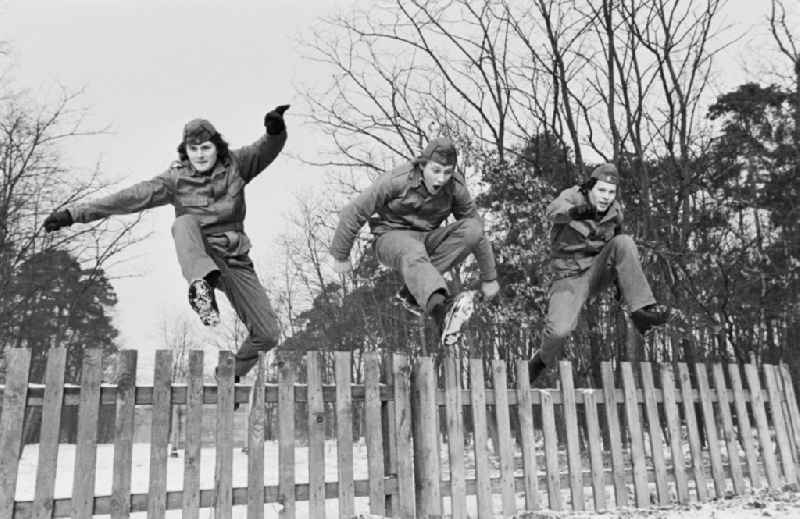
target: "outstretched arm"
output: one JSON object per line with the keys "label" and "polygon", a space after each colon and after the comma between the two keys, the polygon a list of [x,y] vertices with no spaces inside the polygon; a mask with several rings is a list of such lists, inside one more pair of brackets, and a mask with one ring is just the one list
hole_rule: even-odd
{"label": "outstretched arm", "polygon": [[113,215],[137,213],[150,208],[164,205],[172,201],[174,190],[174,181],[170,169],[163,174],[146,181],[141,182],[112,194],[89,202],[69,206],[65,209],[70,215],[72,222],[86,223]]}
{"label": "outstretched arm", "polygon": [[288,109],[290,105],[281,105],[266,114],[264,118],[265,134],[254,143],[232,151],[238,165],[239,174],[246,182],[250,182],[253,178],[262,172],[280,153],[287,139],[287,133],[283,113]]}

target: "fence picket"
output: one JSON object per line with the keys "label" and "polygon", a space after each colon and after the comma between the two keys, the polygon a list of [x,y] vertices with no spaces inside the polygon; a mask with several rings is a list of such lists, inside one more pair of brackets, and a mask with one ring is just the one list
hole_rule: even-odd
{"label": "fence picket", "polygon": [[220,351],[218,356],[217,377],[216,442],[215,455],[214,512],[215,519],[231,519],[232,513],[232,469],[234,385],[234,357],[231,351]]}
{"label": "fence picket", "polygon": [[464,441],[463,408],[460,383],[459,370],[456,359],[449,354],[444,361],[444,373],[446,410],[446,423],[448,435],[448,446],[450,481],[450,491],[451,515],[453,519],[467,519],[465,478],[464,455]]}
{"label": "fence picket", "polygon": [[744,447],[748,469],[748,477],[753,489],[761,487],[761,478],[757,452],[753,442],[753,435],[742,384],[738,365],[733,363],[728,365],[729,375],[733,392],[738,426],[737,428]]}
{"label": "fence picket", "polygon": [[733,427],[733,423],[728,396],[728,391],[721,363],[715,363],[712,369],[712,373],[722,420],[722,431],[728,454],[728,461],[730,469],[734,492],[737,494],[743,494],[746,490],[744,483],[742,470],[736,438]]}
{"label": "fence picket", "polygon": [[150,465],[148,499],[148,517],[155,519],[163,518],[166,511],[166,501],[167,457],[171,408],[171,386],[172,354],[171,350],[157,350],[155,355],[152,415],[150,445]]}
{"label": "fence picket", "polygon": [[536,461],[536,455],[534,437],[534,425],[532,411],[533,401],[529,381],[529,361],[520,359],[517,363],[517,388],[518,412],[522,450],[525,496],[525,505],[527,510],[536,510],[540,508],[538,492],[538,469]]}
{"label": "fence picket", "polygon": [[[278,491],[279,495],[279,502],[282,506],[279,515],[279,519],[295,519],[295,429],[295,363],[290,359],[283,359],[278,362],[278,393],[279,465]],[[349,390],[349,358],[347,364],[348,382],[345,387]],[[343,486],[347,486],[346,480],[340,480],[340,493]],[[352,432],[349,438],[352,442]],[[350,466],[352,472],[352,460]],[[352,446],[349,451],[352,453]],[[351,420],[347,422],[351,424]]]}
{"label": "fence picket", "polygon": [[621,367],[625,400],[625,407],[627,423],[630,429],[630,448],[633,467],[634,490],[638,507],[642,508],[650,505],[650,496],[645,455],[637,395],[631,362],[622,362]]}
{"label": "fence picket", "polygon": [[548,503],[551,510],[560,511],[562,507],[560,485],[560,468],[558,454],[558,439],[555,424],[554,407],[553,398],[548,390],[537,390],[541,404],[543,435],[545,454],[546,476],[548,492]]}
{"label": "fence picket", "polygon": [[4,389],[2,413],[0,417],[0,517],[12,518],[14,511],[14,505],[18,471],[19,457],[22,446],[22,438],[28,386],[28,373],[30,361],[30,350],[22,348],[7,348],[4,353],[6,357],[6,384]]}
{"label": "fence picket", "polygon": [[627,488],[625,478],[626,468],[622,452],[622,447],[616,390],[612,364],[604,360],[601,364],[601,371],[605,408],[606,423],[608,428],[614,487],[615,503],[617,507],[627,506],[628,502]]}
{"label": "fence picket", "polygon": [[685,470],[685,460],[683,455],[681,427],[680,417],[678,411],[674,376],[672,366],[668,364],[661,364],[661,380],[666,422],[668,427],[673,469],[676,485],[676,495],[678,503],[685,504],[689,502],[688,482]]}
{"label": "fence picket", "polygon": [[778,387],[776,367],[772,365],[764,365],[763,367],[767,389],[769,396],[769,402],[773,426],[783,469],[783,473],[787,483],[794,484],[797,482],[796,473],[791,448],[787,434],[786,424],[783,411],[782,399]]}
{"label": "fence picket", "polygon": [[352,517],[354,508],[353,461],[353,450],[351,380],[351,351],[335,351],[336,413],[337,455],[338,490],[339,510],[340,517]]}
{"label": "fence picket", "polygon": [[667,483],[667,476],[664,455],[664,445],[661,424],[655,394],[655,388],[652,371],[652,365],[648,362],[641,362],[640,369],[647,422],[647,428],[651,446],[652,457],[656,483],[657,496],[660,504],[668,504],[670,500]]}
{"label": "fence picket", "polygon": [[64,383],[64,372],[66,357],[66,349],[62,347],[56,347],[49,350],[45,375],[45,392],[42,410],[42,416],[39,445],[39,456],[37,465],[35,491],[32,513],[33,519],[50,519],[52,515],[53,499],[57,465],[58,448],[61,419]]}
{"label": "fence picket", "polygon": [[385,497],[382,428],[380,388],[380,378],[381,358],[379,352],[370,352],[364,354],[365,370],[365,408],[366,438],[368,465],[369,495],[370,513],[380,515],[385,515]]}
{"label": "fence picket", "polygon": [[414,370],[413,400],[414,444],[416,505],[418,517],[437,517],[442,515],[442,507],[440,487],[440,458],[438,442],[437,419],[438,407],[436,401],[436,382],[434,377],[433,362],[432,357],[419,357],[415,363]]}
{"label": "fence picket", "polygon": [[398,509],[394,511],[396,517],[403,519],[413,519],[415,512],[414,473],[412,457],[407,455],[412,449],[412,423],[410,381],[411,376],[408,357],[396,353],[393,358],[393,371],[397,437],[396,447],[398,453],[404,454],[397,456],[397,500],[391,503]]}
{"label": "fence picket", "polygon": [[678,363],[679,378],[684,414],[684,419],[686,423],[690,448],[693,473],[695,481],[695,488],[698,500],[702,502],[708,500],[708,490],[704,470],[703,456],[696,419],[693,391],[689,370],[685,363]]}
{"label": "fence picket", "polygon": [[92,348],[85,350],[82,369],[77,439],[72,496],[72,515],[78,517],[88,517],[92,515],[95,484],[97,427],[100,398],[100,387],[102,371],[102,361],[101,350]]}
{"label": "fence picket", "polygon": [[255,366],[255,373],[256,377],[251,392],[248,425],[247,455],[248,459],[247,500],[247,519],[262,519],[264,515],[264,461],[265,417],[265,379],[264,370],[265,356],[264,352],[259,352],[258,360]]}
{"label": "fence picket", "polygon": [[203,404],[203,374],[204,354],[203,350],[194,350],[189,353],[188,377],[187,384],[187,405],[185,418],[186,424],[185,429],[184,467],[182,505],[182,517],[186,519],[199,519],[200,489],[201,449]]}
{"label": "fence picket", "polygon": [[325,519],[325,410],[322,389],[322,375],[319,352],[310,350],[307,354],[308,413],[309,435],[308,455],[309,487],[309,517]]}
{"label": "fence picket", "polygon": [[472,358],[469,362],[470,369],[471,401],[474,429],[475,468],[477,488],[478,517],[482,519],[492,517],[492,499],[490,477],[491,466],[489,464],[487,448],[487,433],[486,406],[483,363],[482,359]]}
{"label": "fence picket", "polygon": [[696,363],[695,368],[698,390],[704,422],[707,441],[716,497],[720,498],[724,496],[726,491],[726,479],[722,465],[721,452],[720,445],[712,403],[710,397],[710,390],[708,382],[706,367],[704,363]]}
{"label": "fence picket", "polygon": [[787,407],[792,440],[798,459],[800,463],[800,412],[789,369],[786,363],[781,362],[779,369],[784,395]]}
{"label": "fence picket", "polygon": [[768,482],[770,487],[775,488],[780,488],[780,479],[777,467],[777,463],[768,425],[759,376],[757,371],[755,365],[749,363],[744,365],[745,373],[748,383],[750,394],[751,407],[755,418],[762,455]]}
{"label": "fence picket", "polygon": [[493,382],[495,398],[495,405],[500,463],[502,507],[504,517],[512,517],[516,512],[516,504],[513,455],[514,449],[511,436],[508,396],[506,362],[496,359],[493,363]]}
{"label": "fence picket", "polygon": [[591,389],[587,389],[583,391],[589,449],[591,468],[594,508],[596,512],[605,511],[607,507],[606,503],[604,470],[602,456],[602,448],[595,390]]}
{"label": "fence picket", "polygon": [[579,433],[577,415],[577,409],[571,363],[567,361],[560,361],[559,366],[559,371],[565,422],[568,465],[572,500],[572,509],[576,511],[585,511],[585,499],[583,489],[583,471],[580,448],[578,437]]}

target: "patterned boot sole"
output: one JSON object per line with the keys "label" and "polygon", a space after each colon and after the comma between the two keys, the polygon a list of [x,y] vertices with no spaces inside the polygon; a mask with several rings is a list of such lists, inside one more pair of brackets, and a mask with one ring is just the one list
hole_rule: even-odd
{"label": "patterned boot sole", "polygon": [[442,345],[448,347],[455,345],[462,338],[462,327],[469,319],[474,311],[474,307],[477,291],[470,290],[459,293],[456,297],[445,318],[441,340]]}
{"label": "patterned boot sole", "polygon": [[220,318],[216,303],[212,290],[204,280],[199,280],[192,283],[190,287],[189,295],[190,305],[200,318],[203,325],[211,327],[217,326],[220,322]]}

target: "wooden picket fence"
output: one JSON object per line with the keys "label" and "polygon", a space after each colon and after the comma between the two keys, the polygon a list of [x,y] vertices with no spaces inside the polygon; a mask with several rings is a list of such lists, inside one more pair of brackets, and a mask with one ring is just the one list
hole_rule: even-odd
{"label": "wooden picket fence", "polygon": [[[352,354],[336,351],[333,385],[323,384],[319,352],[309,352],[306,357],[307,384],[297,384],[297,367],[288,361],[280,367],[278,384],[265,384],[264,357],[258,361],[254,388],[234,384],[232,354],[219,352],[217,386],[203,386],[203,352],[190,351],[188,383],[171,385],[172,354],[168,351],[157,351],[153,386],[136,386],[137,353],[128,349],[118,354],[116,385],[103,385],[100,351],[86,350],[80,388],[64,387],[65,349],[56,347],[49,353],[44,388],[28,385],[29,351],[8,349],[0,426],[0,518],[32,518],[109,516],[121,519],[139,511],[154,519],[165,517],[170,510],[181,510],[183,518],[197,518],[202,509],[213,509],[214,518],[241,516],[263,518],[266,504],[279,504],[278,518],[295,518],[299,502],[306,502],[308,518],[325,517],[326,504],[335,501],[342,519],[364,514],[397,517],[522,517],[523,510],[601,510],[701,501],[767,486],[797,485],[800,444],[800,414],[787,366],[719,365],[706,366],[677,363],[677,378],[672,365],[622,362],[618,367],[622,387],[617,387],[612,363],[602,363],[602,389],[575,389],[570,363],[560,363],[560,389],[530,389],[525,361],[515,365],[516,388],[509,388],[506,362],[492,361],[488,375],[481,359],[446,359],[438,372],[431,357],[411,362],[407,356],[393,355],[388,372],[379,353],[364,354],[364,384],[352,384]],[[54,497],[62,406],[80,406],[71,497]],[[117,405],[113,458],[99,463],[114,463],[110,495],[95,495],[98,408],[102,404]],[[136,406],[152,406],[148,492],[131,493],[133,432]],[[42,406],[43,420],[34,482],[18,481],[23,421],[28,406]],[[186,405],[182,490],[167,490],[169,424],[172,405]],[[247,486],[233,487],[233,403],[248,404]],[[214,488],[200,488],[200,474],[212,468],[200,465],[201,411],[208,405],[216,406]],[[278,485],[265,485],[264,427],[266,402],[277,404],[279,419]],[[308,406],[308,479],[299,483],[295,478],[295,405]],[[353,405],[364,403],[367,479],[354,479],[354,468],[365,463],[354,458]],[[325,405],[335,405],[337,481],[325,481]],[[17,484],[36,487],[33,500],[16,500]]]}

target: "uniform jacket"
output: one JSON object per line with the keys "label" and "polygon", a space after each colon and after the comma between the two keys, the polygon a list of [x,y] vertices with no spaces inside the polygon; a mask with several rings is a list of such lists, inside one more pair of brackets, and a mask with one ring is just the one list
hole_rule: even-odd
{"label": "uniform jacket", "polygon": [[195,171],[188,160],[176,161],[163,173],[149,180],[138,183],[105,197],[68,207],[74,221],[85,223],[113,215],[136,213],[154,207],[170,204],[174,206],[176,217],[189,214],[197,216],[205,236],[222,236],[224,243],[230,244],[231,254],[244,254],[249,248],[249,241],[244,233],[243,222],[246,211],[244,187],[274,160],[284,146],[288,134],[284,132],[277,135],[265,135],[250,145],[231,151],[227,161],[219,161],[210,172],[202,173]]}
{"label": "uniform jacket", "polygon": [[[344,262],[349,256],[354,240],[365,223],[369,222],[372,234],[377,237],[390,230],[410,230],[422,232],[429,232],[437,228],[452,214],[456,219],[475,218],[482,220],[478,214],[475,204],[467,189],[463,176],[458,172],[434,195],[429,194],[424,184],[422,170],[413,162],[409,162],[380,176],[375,182],[341,210],[339,224],[336,230],[330,250],[333,257]],[[494,256],[488,241],[484,236],[475,253],[483,280],[495,280],[496,276]]]}
{"label": "uniform jacket", "polygon": [[580,274],[590,267],[594,257],[615,235],[620,233],[623,217],[621,205],[615,200],[603,216],[594,220],[572,220],[568,213],[571,207],[589,203],[577,185],[561,192],[557,198],[549,204],[546,210],[546,216],[553,224],[550,235],[551,243],[551,267],[557,279]]}

